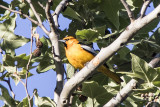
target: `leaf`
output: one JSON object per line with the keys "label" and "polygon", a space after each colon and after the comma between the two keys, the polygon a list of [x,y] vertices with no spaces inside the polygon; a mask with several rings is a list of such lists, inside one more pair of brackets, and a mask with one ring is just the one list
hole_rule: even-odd
{"label": "leaf", "polygon": [[[45,7],[46,5],[45,5],[46,4],[46,1],[43,0],[38,0],[38,1],[37,0],[32,1],[32,3],[35,9],[37,14],[38,13],[42,21],[42,23],[46,19],[46,15],[44,9],[39,4],[39,3],[42,4],[42,6],[44,6]],[[31,18],[33,18],[34,20],[37,20],[37,19],[31,8],[29,8],[29,14]],[[32,25],[33,27],[37,27],[37,25],[36,24],[32,23]],[[38,2],[40,2],[38,3]]]}
{"label": "leaf", "polygon": [[98,85],[103,86],[103,85],[107,85],[108,83],[108,77],[101,73],[97,73],[99,74],[93,75],[94,76],[90,79],[98,83]]}
{"label": "leaf", "polygon": [[13,73],[12,74],[17,72],[17,68],[14,66],[15,67],[11,66],[3,66],[9,73]]}
{"label": "leaf", "polygon": [[[17,61],[17,65],[16,66],[21,68],[22,67],[26,67],[28,63],[28,61],[30,57],[29,54],[27,57],[26,54],[20,54],[22,55],[15,56],[15,61]],[[32,65],[32,62],[31,63]]]}
{"label": "leaf", "polygon": [[[26,97],[21,101],[23,102],[21,102],[16,106],[19,107],[29,107],[29,105],[28,98]],[[30,100],[31,104],[31,107],[33,107],[33,99]]]}
{"label": "leaf", "polygon": [[5,54],[3,57],[3,65],[6,66],[15,66],[15,60],[13,56]]}
{"label": "leaf", "polygon": [[[21,79],[25,79],[26,77],[26,72],[27,72],[26,68],[23,67],[21,71],[19,72],[18,73],[18,74]],[[29,72],[28,73],[28,77],[31,77],[33,74]]]}
{"label": "leaf", "polygon": [[119,29],[119,25],[120,27],[119,20],[119,12],[118,12],[120,8],[121,10],[122,5],[119,0],[103,0],[103,2],[101,2],[100,6],[101,10],[105,12],[105,14],[107,17],[113,24],[116,28],[118,31]]}
{"label": "leaf", "polygon": [[139,33],[147,33],[151,31],[155,28],[156,28],[159,22],[159,19],[158,18],[152,21],[152,22],[148,24],[139,31]]}
{"label": "leaf", "polygon": [[102,37],[105,35],[106,25],[98,27],[95,28],[95,30],[97,30],[99,34],[101,34]]}
{"label": "leaf", "polygon": [[149,39],[151,41],[156,42],[159,46],[160,44],[160,38],[159,40],[160,36],[160,28],[158,28],[151,36]]}
{"label": "leaf", "polygon": [[81,39],[85,39],[89,42],[95,42],[96,41],[98,36],[99,36],[99,34],[96,30],[90,29],[85,29],[81,30],[77,30],[76,34],[77,36],[77,40],[78,38]]}
{"label": "leaf", "polygon": [[52,54],[49,52],[51,52],[51,48],[49,48],[43,57],[40,61],[39,65],[37,66],[37,70],[35,70],[39,73],[43,73],[51,69],[55,69],[54,60],[53,62]]}
{"label": "leaf", "polygon": [[6,40],[11,40],[15,38],[16,37],[14,33],[14,30],[16,26],[16,21],[15,23],[17,16],[16,14],[12,14],[14,15],[10,16],[10,18],[6,20],[2,23],[0,23],[0,35],[1,33],[0,38],[2,38]]}
{"label": "leaf", "polygon": [[133,54],[131,54],[132,58],[132,70],[136,77],[146,81],[147,83],[151,83],[157,76],[158,75],[156,70],[150,67],[147,62],[144,61],[144,60]]}
{"label": "leaf", "polygon": [[[2,5],[8,7],[8,5],[5,1],[1,0],[0,3]],[[0,10],[0,14],[3,14],[5,11],[6,10],[1,8]]]}
{"label": "leaf", "polygon": [[153,4],[155,8],[160,4],[160,1],[158,0],[153,0]]}
{"label": "leaf", "polygon": [[6,88],[0,84],[1,93],[0,98],[0,100],[3,100],[6,105],[12,107],[16,107],[16,105],[15,101],[10,95],[7,89],[8,88]]}
{"label": "leaf", "polygon": [[14,38],[10,39],[12,40],[6,40],[5,38],[1,44],[2,49],[4,50],[9,49],[13,50],[18,48],[24,45],[30,41],[30,39],[20,36],[16,35],[15,34]]}
{"label": "leaf", "polygon": [[33,91],[36,91],[35,96],[34,94],[35,100],[35,105],[38,107],[56,107],[56,103],[52,101],[49,97],[39,97],[39,95],[38,94],[36,89]]}
{"label": "leaf", "polygon": [[158,72],[158,75],[154,81],[153,82],[154,85],[158,87],[160,87],[160,67],[154,69]]}
{"label": "leaf", "polygon": [[48,39],[47,38],[43,36],[44,37],[40,38],[40,40],[43,44],[43,46],[41,50],[42,55],[44,55],[48,48],[50,44],[49,42],[48,44]]}
{"label": "leaf", "polygon": [[98,85],[98,83],[93,81],[89,81],[85,82],[81,85],[83,85],[82,90],[82,94],[89,97],[93,99],[95,98],[95,99],[99,102],[97,103],[104,104],[108,101],[113,97],[113,95],[107,92],[107,90],[103,87]]}
{"label": "leaf", "polygon": [[[9,19],[10,17],[11,12],[7,10],[6,10],[4,14],[2,14],[4,15],[0,17],[0,21],[2,21],[6,19]],[[0,2],[0,4],[1,4],[1,3]]]}
{"label": "leaf", "polygon": [[67,78],[70,78],[74,75],[75,69],[72,65],[68,63],[67,65],[66,63],[67,76]]}
{"label": "leaf", "polygon": [[83,21],[79,18],[79,14],[71,8],[70,7],[66,7],[68,8],[62,13],[63,15],[68,17],[72,19],[76,19],[80,21]]}

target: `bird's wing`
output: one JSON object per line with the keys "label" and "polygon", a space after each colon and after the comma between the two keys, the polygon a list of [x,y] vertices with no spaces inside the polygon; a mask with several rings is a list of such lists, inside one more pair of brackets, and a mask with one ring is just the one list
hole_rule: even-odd
{"label": "bird's wing", "polygon": [[81,44],[81,48],[82,48],[95,56],[98,54],[94,51],[94,49],[86,45]]}
{"label": "bird's wing", "polygon": [[[95,56],[98,54],[94,51],[94,49],[86,45],[81,44],[81,48],[82,48]],[[103,65],[108,68],[109,68],[107,64],[105,62]]]}

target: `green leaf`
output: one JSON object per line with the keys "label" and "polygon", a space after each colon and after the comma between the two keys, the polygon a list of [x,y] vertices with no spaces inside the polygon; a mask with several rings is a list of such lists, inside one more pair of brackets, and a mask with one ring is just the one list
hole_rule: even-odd
{"label": "green leaf", "polygon": [[131,63],[130,50],[126,47],[121,48],[119,51],[118,51],[116,55],[115,55],[110,59],[109,64],[111,64],[113,67],[114,64],[117,65],[117,69],[115,70],[120,71],[130,71],[131,69]]}
{"label": "green leaf", "polygon": [[79,18],[79,14],[71,8],[70,7],[66,7],[68,8],[62,13],[63,15],[68,17],[72,19],[76,19],[80,21],[83,21]]}
{"label": "green leaf", "polygon": [[85,82],[81,85],[83,86],[82,89],[82,94],[89,97],[93,99],[95,98],[98,102],[98,103],[103,104],[104,104],[108,101],[113,97],[113,95],[107,92],[107,90],[103,87],[97,84],[99,83],[92,81],[88,81],[86,82]]}
{"label": "green leaf", "polygon": [[[37,0],[39,1],[35,0],[33,1],[32,2],[32,3],[36,11],[36,13],[38,13],[42,21],[42,22],[46,19],[46,15],[44,9],[38,4],[41,3],[39,4],[43,4],[41,5],[45,7],[46,5],[46,1],[42,0]],[[30,17],[34,19],[34,20],[38,20],[37,19],[31,8],[30,7],[29,12]],[[37,24],[36,26],[33,22],[32,25],[33,27],[37,27]],[[39,2],[39,3],[38,3],[38,2]]]}
{"label": "green leaf", "polygon": [[96,82],[100,85],[103,86],[103,85],[107,85],[108,83],[108,77],[101,73],[97,73],[99,74],[93,75],[94,76],[90,79]]}
{"label": "green leaf", "polygon": [[77,30],[76,34],[77,36],[76,35],[77,39],[85,39],[89,42],[95,42],[96,41],[98,36],[99,36],[99,32],[98,34],[97,30],[89,29],[85,29],[81,30]]}
{"label": "green leaf", "polygon": [[49,48],[43,57],[40,61],[39,65],[37,66],[37,70],[35,70],[39,73],[43,73],[51,69],[55,69],[55,67],[54,62],[52,57],[52,53],[49,52],[51,52],[51,48]]}
{"label": "green leaf", "polygon": [[15,101],[10,95],[7,89],[8,88],[6,88],[0,84],[1,93],[0,98],[0,100],[3,100],[6,105],[10,107],[16,107],[16,105]]}
{"label": "green leaf", "polygon": [[3,21],[5,19],[9,19],[11,12],[7,10],[6,10],[4,14],[2,14],[4,15],[0,17],[0,21]]}
{"label": "green leaf", "polygon": [[157,76],[158,75],[156,70],[150,67],[147,62],[144,61],[144,60],[133,54],[131,54],[132,58],[132,70],[136,77],[146,81],[146,82],[150,84]]}
{"label": "green leaf", "polygon": [[[2,5],[8,7],[8,5],[5,1],[1,0],[0,3]],[[5,11],[6,10],[1,8],[0,10],[0,14],[3,14]]]}
{"label": "green leaf", "polygon": [[158,28],[151,36],[149,39],[151,41],[156,42],[159,46],[160,44],[160,38],[159,40],[160,36],[160,28]]}
{"label": "green leaf", "polygon": [[158,0],[153,0],[154,9],[155,8],[160,4],[160,1]]}
{"label": "green leaf", "polygon": [[17,68],[14,66],[3,66],[9,73],[13,73],[12,74],[17,72]]}
{"label": "green leaf", "polygon": [[[21,68],[22,67],[26,67],[28,63],[28,61],[30,57],[29,54],[27,57],[26,54],[20,54],[22,55],[15,56],[15,61],[17,61],[17,65],[16,66]],[[32,62],[31,63],[32,65]]]}
{"label": "green leaf", "polygon": [[132,50],[132,54],[133,53],[147,61],[150,61],[151,60],[153,56],[152,57],[153,53],[159,53],[160,51],[159,49],[160,47],[157,43],[154,42],[156,41],[145,40],[141,40],[140,43],[136,44]]}
{"label": "green leaf", "polygon": [[49,41],[46,37],[42,36],[44,37],[40,38],[40,40],[43,44],[43,46],[41,50],[42,55],[44,55],[48,48],[50,44],[48,41]]}
{"label": "green leaf", "polygon": [[[18,74],[21,79],[25,79],[26,77],[26,72],[27,72],[26,68],[21,68],[23,69],[19,72],[18,73]],[[33,74],[29,72],[28,73],[28,77],[31,77]]]}
{"label": "green leaf", "polygon": [[15,60],[13,56],[5,54],[3,57],[3,65],[6,66],[15,66]]}
{"label": "green leaf", "polygon": [[158,72],[158,74],[157,78],[153,81],[153,84],[158,87],[160,87],[160,67],[154,69]]}
{"label": "green leaf", "polygon": [[148,24],[139,31],[139,33],[147,33],[151,31],[156,28],[159,22],[159,19],[158,18],[152,21],[152,22]]}
{"label": "green leaf", "polygon": [[[26,97],[21,101],[23,102],[21,102],[16,106],[19,107],[29,107],[29,105],[28,98]],[[31,104],[31,107],[33,107],[33,99],[30,100]]]}
{"label": "green leaf", "polygon": [[[19,0],[13,0],[10,5],[12,6],[10,7],[14,10],[16,8],[18,8],[21,12],[22,10],[23,14],[28,14],[29,8],[29,3],[28,5],[27,1]],[[21,14],[20,16],[22,16]],[[25,18],[25,17],[24,16],[24,18]]]}
{"label": "green leaf", "polygon": [[11,15],[13,16],[9,16],[11,17],[2,23],[0,23],[0,35],[1,33],[0,38],[7,40],[11,40],[15,38],[16,37],[14,33],[14,30],[16,26],[16,21],[15,23],[17,16],[16,14]]}
{"label": "green leaf", "polygon": [[103,12],[104,10],[105,14],[107,17],[113,24],[116,28],[118,31],[119,29],[119,25],[120,27],[119,20],[119,12],[118,12],[120,8],[121,10],[122,6],[122,5],[120,1],[118,0],[103,0],[103,2],[101,2],[100,7],[102,10]]}
{"label": "green leaf", "polygon": [[33,91],[36,91],[35,96],[34,94],[35,100],[35,105],[38,107],[56,107],[56,103],[52,101],[49,97],[39,97],[39,95],[38,94],[36,89]]}
{"label": "green leaf", "polygon": [[18,48],[24,45],[30,41],[31,40],[22,36],[15,35],[14,38],[10,39],[12,40],[6,40],[5,38],[1,44],[2,49],[5,50],[9,49],[13,50]]}
{"label": "green leaf", "polygon": [[102,37],[105,35],[106,25],[98,27],[95,28],[95,30],[97,30],[99,34],[101,34]]}
{"label": "green leaf", "polygon": [[68,63],[67,65],[66,63],[67,76],[67,78],[70,78],[74,75],[75,69],[72,65]]}

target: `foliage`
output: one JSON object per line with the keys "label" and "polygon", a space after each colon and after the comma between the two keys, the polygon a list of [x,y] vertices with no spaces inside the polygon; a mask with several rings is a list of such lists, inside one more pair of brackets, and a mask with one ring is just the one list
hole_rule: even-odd
{"label": "foliage", "polygon": [[[116,95],[118,91],[122,88],[133,78],[139,81],[138,88],[122,103],[118,106],[145,106],[148,102],[153,101],[160,103],[160,92],[156,90],[160,87],[160,67],[155,68],[151,68],[148,64],[149,61],[154,58],[155,54],[160,52],[160,28],[156,29],[151,36],[149,32],[156,28],[159,22],[159,18],[150,24],[145,27],[125,46],[109,59],[107,63],[110,69],[116,71],[121,77],[124,81],[121,86],[115,83],[110,79],[102,74],[95,74],[90,78],[83,83],[81,88],[79,91],[78,89],[74,91],[75,95],[73,98],[73,105],[80,107],[85,106],[93,107],[98,106],[102,106],[109,101],[112,97]],[[67,35],[72,35],[76,37],[79,41],[89,44],[96,43],[100,49],[107,46],[113,42],[119,35],[129,25],[130,21],[128,17],[125,9],[120,0],[72,0],[69,4],[66,10],[62,12],[63,16],[72,20],[70,24],[68,29],[63,30],[59,30],[61,39]],[[9,10],[0,9],[0,51],[2,48],[3,58],[0,63],[0,71],[1,75],[0,80],[5,82],[7,78],[12,78],[17,85],[20,80],[16,77],[18,76],[21,79],[26,79],[25,75],[27,71],[26,66],[28,62],[30,57],[23,53],[17,56],[15,50],[29,42],[30,42],[30,38],[26,38],[22,35],[16,35],[14,32],[16,25],[17,14],[14,14],[8,11]],[[47,37],[43,37],[39,39],[43,43],[43,47],[41,50],[41,55],[38,57],[33,57],[29,66],[29,70],[36,68],[37,73],[44,73],[51,69],[55,70],[55,64],[52,57],[52,50],[50,41]],[[11,106],[15,106],[20,107],[29,105],[27,97],[21,101],[17,101],[13,98],[10,95],[7,88],[0,84],[1,93],[0,96],[0,100],[3,100],[5,104],[4,107]],[[10,5],[2,0],[0,4],[11,8],[15,10],[21,10],[24,14],[28,14],[32,18],[36,20],[35,15],[25,0],[13,0]],[[39,107],[52,107],[57,105],[48,97],[40,97],[35,89],[34,100],[35,101],[31,100],[33,107],[33,104]],[[139,12],[143,3],[143,0],[126,0],[132,10],[135,17],[139,17]],[[32,0],[32,1],[37,13],[41,16],[42,21],[46,21],[46,16],[45,12],[38,2],[40,2],[44,7],[46,4],[46,0]],[[74,74],[75,70],[68,62],[66,59],[63,47],[64,46],[60,45],[61,51],[61,56],[63,63],[66,63],[66,67],[67,79],[71,78]],[[54,11],[60,0],[54,0],[53,2],[52,10]],[[159,4],[159,0],[153,0],[153,4],[155,8]],[[155,94],[146,98],[146,93],[149,94],[150,93]],[[131,44],[134,48],[130,49],[126,46]],[[28,77],[32,78],[33,74],[28,72]],[[32,26],[36,28],[38,26],[32,23]],[[26,19],[21,14],[20,18]],[[79,97],[83,95],[85,100]],[[22,70],[18,71],[20,67]]]}

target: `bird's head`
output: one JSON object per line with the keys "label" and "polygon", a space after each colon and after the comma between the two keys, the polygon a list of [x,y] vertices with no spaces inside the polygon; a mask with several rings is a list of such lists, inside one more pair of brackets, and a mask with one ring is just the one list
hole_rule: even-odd
{"label": "bird's head", "polygon": [[64,38],[62,39],[64,40],[58,40],[61,42],[66,46],[64,47],[68,47],[73,45],[74,44],[79,43],[79,41],[72,36],[68,36]]}

